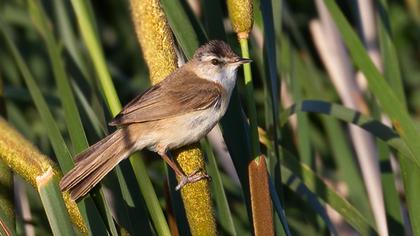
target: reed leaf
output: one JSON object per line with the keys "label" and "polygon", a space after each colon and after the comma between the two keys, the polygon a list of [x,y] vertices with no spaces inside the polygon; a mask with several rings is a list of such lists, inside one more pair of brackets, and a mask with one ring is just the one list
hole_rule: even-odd
{"label": "reed leaf", "polygon": [[[81,0],[72,0],[71,2],[77,18],[80,32],[85,43],[100,83],[104,98],[112,115],[117,115],[121,109],[121,104],[112,81],[105,59],[104,54],[99,42],[100,42],[98,37],[89,3]],[[159,205],[158,200],[153,190],[150,179],[145,171],[133,173],[132,170],[138,168],[132,163],[139,163],[143,164],[143,160],[137,155],[133,155],[133,158],[139,159],[134,161],[130,160],[131,167],[130,169],[124,168],[124,174],[133,174],[136,178],[139,185],[139,189],[141,189],[148,208],[149,212],[153,212],[152,216],[152,220],[156,227],[162,235],[168,234],[169,230],[167,225],[161,208],[153,207]],[[122,195],[127,202],[135,204],[139,208],[141,205],[139,199],[132,196],[127,188],[128,185],[122,175],[123,171],[121,171],[119,165],[116,168],[116,173],[120,186],[122,186]],[[142,219],[143,217],[139,215],[136,217]],[[142,191],[145,189],[149,190],[146,192]],[[135,213],[140,213],[140,211],[135,211]]]}
{"label": "reed leaf", "polygon": [[[283,156],[285,157],[283,167],[283,181],[289,185],[296,181],[304,183],[308,189],[315,193],[322,200],[333,208],[353,227],[362,235],[367,235],[371,233],[375,233],[377,231],[373,221],[367,219],[345,199],[339,195],[329,187],[306,165],[295,160],[297,159],[289,152]],[[294,173],[300,173],[299,178],[293,177]],[[305,181],[305,179],[315,180],[310,182]]]}
{"label": "reed leaf", "polygon": [[384,125],[380,122],[358,112],[340,105],[318,100],[307,100],[294,105],[287,109],[282,113],[280,117],[280,121],[282,126],[286,123],[289,116],[297,112],[307,112],[323,114],[331,116],[346,122],[355,124],[369,132],[376,137],[382,140],[397,151],[403,155],[403,157],[409,159],[407,160],[412,160],[413,158],[410,151],[405,143],[398,135],[397,133],[390,128]]}
{"label": "reed leaf", "polygon": [[208,160],[208,166],[209,172],[212,177],[212,191],[218,211],[216,213],[218,217],[219,223],[223,229],[223,231],[232,236],[236,236],[237,234],[233,221],[233,217],[231,212],[225,191],[223,187],[222,179],[220,173],[213,151],[210,148],[208,144],[204,145]]}
{"label": "reed leaf", "polygon": [[64,110],[64,115],[67,125],[67,129],[70,135],[70,138],[74,147],[74,151],[78,153],[88,147],[88,144],[82,124],[74,96],[67,73],[65,69],[64,62],[61,55],[61,51],[55,38],[48,26],[48,20],[42,6],[39,1],[29,1],[29,10],[34,20],[34,24],[41,35],[45,42],[50,59],[55,80],[57,84],[60,99]]}
{"label": "reed leaf", "polygon": [[[337,165],[337,170],[340,180],[343,180],[347,184],[351,184],[352,188],[349,189],[349,200],[356,207],[369,219],[373,217],[367,197],[366,193],[365,186],[360,175],[360,171],[354,160],[351,148],[348,144],[347,136],[344,129],[340,126],[339,122],[333,118],[325,116],[321,116],[322,123],[325,130],[329,146],[331,147],[331,152]],[[303,83],[299,84],[302,86],[302,94],[306,94],[307,97],[323,100],[328,100],[335,99],[328,93],[329,88],[325,86],[322,86],[323,77],[314,67],[313,62],[309,60],[305,63],[302,57],[300,59],[295,51],[292,58],[297,58],[296,63],[296,75]],[[304,79],[309,77],[313,79],[308,80]],[[284,46],[288,41],[283,41]]]}
{"label": "reed leaf", "polygon": [[199,38],[187,16],[185,11],[182,7],[181,1],[177,1],[161,0],[162,6],[166,14],[168,22],[182,50],[185,54],[188,59],[192,57],[194,51],[200,46],[200,42]]}
{"label": "reed leaf", "polygon": [[119,100],[114,86],[107,66],[104,58],[104,54],[99,43],[98,36],[93,23],[92,16],[90,13],[89,7],[87,2],[79,0],[72,0],[71,2],[77,18],[80,31],[92,61],[97,75],[101,85],[102,90],[104,94],[105,100],[112,114],[115,115],[121,110],[121,104]]}
{"label": "reed leaf", "polygon": [[420,146],[417,144],[420,143],[420,137],[411,119],[405,110],[401,100],[397,97],[366,53],[359,39],[342,13],[339,9],[334,0],[326,0],[324,1],[337,25],[349,50],[349,52],[356,65],[364,74],[368,82],[369,88],[378,100],[383,110],[390,118],[393,125],[398,133],[407,145],[410,151],[414,155],[410,155],[411,159],[416,165],[420,167]]}
{"label": "reed leaf", "polygon": [[[407,111],[407,102],[404,91],[402,78],[397,54],[395,46],[394,47],[392,32],[388,15],[388,8],[386,0],[380,0],[377,5],[377,16],[379,40],[383,63],[383,75],[398,98],[402,103],[405,111]],[[395,174],[390,171],[392,168],[383,172],[383,180],[385,204],[387,208],[388,216],[388,226],[389,224],[391,234],[397,234],[404,231],[403,226],[404,224],[401,209],[400,201],[395,184]],[[420,178],[420,171],[418,167],[410,165],[410,162],[400,157],[399,159],[401,171],[405,173],[410,173],[410,177],[403,175],[403,181],[406,193],[407,205],[411,209],[409,216],[413,226],[416,230],[417,234],[419,234],[419,226],[417,222],[420,220],[420,210],[416,204],[420,189],[412,182],[415,179]],[[391,167],[391,162],[389,159],[389,153],[386,153],[388,158],[388,163],[387,167]]]}
{"label": "reed leaf", "polygon": [[63,200],[60,190],[58,186],[59,179],[55,175],[52,169],[50,167],[42,176],[38,176],[36,180],[39,194],[47,215],[52,231],[54,235],[75,235],[71,221]]}
{"label": "reed leaf", "polygon": [[[3,32],[9,47],[18,64],[23,77],[29,89],[30,93],[37,108],[40,112],[40,115],[44,125],[46,128],[48,136],[58,160],[60,166],[63,171],[69,170],[74,165],[72,159],[71,155],[54,119],[51,113],[45,100],[42,95],[40,90],[26,65],[16,47],[11,40],[8,32],[6,28],[2,28],[2,32]],[[85,202],[81,201],[80,206],[84,218],[88,223],[87,219]],[[102,224],[97,222],[95,225],[100,225]]]}
{"label": "reed leaf", "polygon": [[[269,96],[267,96],[269,101],[268,103],[269,107],[269,116],[271,116],[271,119],[265,118],[271,121],[266,123],[266,127],[270,127],[273,138],[272,139],[274,142],[273,147],[278,147],[278,143],[280,140],[280,131],[277,123],[279,114],[279,109],[281,102],[279,92],[281,89],[280,83],[278,78],[277,57],[276,53],[277,49],[276,40],[276,35],[274,27],[273,16],[273,7],[270,1],[263,0],[261,3],[261,13],[263,18],[264,32],[264,45],[263,52],[264,56],[265,74],[265,79],[267,86],[266,90],[268,91]],[[279,150],[276,148],[274,148],[274,151],[276,158],[279,158]]]}

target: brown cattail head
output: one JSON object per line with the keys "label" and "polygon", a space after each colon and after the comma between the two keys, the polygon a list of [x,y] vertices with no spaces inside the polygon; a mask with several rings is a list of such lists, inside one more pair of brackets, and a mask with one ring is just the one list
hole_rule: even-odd
{"label": "brown cattail head", "polygon": [[258,236],[262,235],[267,236],[274,235],[272,208],[271,199],[269,190],[268,175],[266,161],[264,155],[262,155],[250,162],[248,166],[249,176],[249,180],[251,200],[252,214],[254,230],[254,235]]}

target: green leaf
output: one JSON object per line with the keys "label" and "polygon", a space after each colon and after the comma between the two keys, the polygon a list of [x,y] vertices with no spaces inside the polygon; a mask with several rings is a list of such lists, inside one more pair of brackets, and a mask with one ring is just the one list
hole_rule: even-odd
{"label": "green leaf", "polygon": [[[277,126],[277,122],[273,122],[278,120],[280,98],[278,90],[280,86],[277,73],[278,69],[277,67],[276,44],[276,37],[274,28],[273,17],[271,1],[263,0],[261,3],[261,11],[263,19],[264,31],[264,46],[263,50],[264,55],[265,77],[266,83],[269,87],[265,89],[269,91],[270,106],[270,115],[272,116],[273,123],[271,128],[273,131],[273,139],[277,146],[278,135],[279,131]],[[278,149],[276,152],[278,157]]]}
{"label": "green leaf", "polygon": [[179,235],[191,235],[190,228],[187,218],[183,201],[180,192],[175,190],[176,186],[178,185],[178,181],[176,177],[176,174],[169,168],[167,164],[164,164],[165,168],[165,172],[167,177],[168,185],[168,189],[170,197],[171,207],[173,213],[175,217],[176,223],[179,233]]}
{"label": "green leaf", "polygon": [[[368,131],[373,135],[387,143],[391,147],[398,151],[401,159],[402,169],[410,168],[413,158],[410,151],[403,140],[392,130],[388,127],[375,120],[350,109],[334,104],[318,101],[306,101],[294,106],[286,111],[282,116],[282,124],[284,124],[286,120],[286,116],[296,112],[312,112],[331,115],[330,116],[353,123]],[[410,172],[403,172],[403,179],[405,184],[410,183],[407,181],[410,181],[417,176],[418,170],[417,168]],[[411,217],[417,218],[415,208],[409,208],[412,212]],[[409,200],[409,204],[415,204],[414,196],[410,195],[412,203]],[[413,226],[416,226],[415,222]]]}
{"label": "green leaf", "polygon": [[360,40],[336,4],[334,0],[324,0],[324,1],[337,25],[343,37],[343,39],[356,66],[361,70],[367,79],[370,91],[375,95],[384,111],[390,118],[398,133],[407,145],[409,149],[411,159],[416,165],[420,167],[420,140],[419,132],[406,111],[401,101],[392,90],[371,60],[367,54]]}
{"label": "green leaf", "polygon": [[323,114],[331,116],[349,123],[355,124],[369,132],[376,137],[386,142],[389,146],[393,148],[402,154],[406,158],[412,160],[414,159],[411,155],[410,151],[403,140],[399,136],[398,134],[388,127],[384,125],[380,122],[358,112],[340,105],[327,102],[323,101],[311,100],[306,100],[294,105],[287,109],[282,113],[280,118],[280,122],[282,126],[286,123],[289,116],[297,112],[307,112]]}
{"label": "green leaf", "polygon": [[[340,179],[352,187],[348,189],[348,198],[353,205],[369,220],[373,219],[369,202],[367,198],[364,184],[360,176],[360,173],[358,167],[353,158],[354,154],[351,152],[351,148],[348,142],[346,135],[338,121],[329,116],[320,116],[321,120],[326,132],[328,138],[327,147],[328,148],[327,152],[333,154],[334,160],[337,165],[336,173]],[[305,82],[301,84],[307,97],[328,100],[336,99],[333,89],[328,83],[326,87],[325,85],[326,78],[319,71],[315,66],[314,60],[316,59],[309,57],[301,57],[302,53],[310,55],[311,53],[296,25],[293,18],[288,13],[289,17],[287,21],[292,30],[294,36],[297,40],[299,45],[297,48],[303,48],[306,50],[295,52],[298,64],[297,73]],[[318,124],[315,123],[314,127],[317,128]]]}
{"label": "green leaf", "polygon": [[218,222],[226,233],[232,236],[236,236],[237,234],[233,221],[232,214],[230,210],[229,205],[223,185],[218,166],[213,152],[210,148],[209,144],[207,142],[204,148],[207,156],[208,162],[207,166],[210,176],[212,176],[211,187],[212,185],[212,192],[215,199],[216,205],[218,210],[217,215]]}
{"label": "green leaf", "polygon": [[306,185],[299,181],[295,181],[296,176],[292,175],[291,175],[289,179],[289,187],[298,194],[301,198],[306,200],[313,209],[322,219],[327,226],[329,231],[331,235],[338,235],[335,228],[328,215],[326,209],[321,203],[319,200],[317,195],[309,190],[306,186]]}
{"label": "green leaf", "polygon": [[188,17],[179,0],[162,0],[161,2],[167,18],[171,28],[182,50],[187,58],[191,58],[196,49],[200,46],[198,34],[195,31],[191,22]]}
{"label": "green leaf", "polygon": [[221,6],[221,2],[217,1],[209,0],[204,0],[202,4],[203,4],[203,9],[207,9],[203,12],[203,18],[204,24],[208,38],[209,40],[214,39],[225,40],[226,42],[226,35],[224,30],[223,19],[222,9]]}
{"label": "green leaf", "polygon": [[73,92],[71,89],[70,81],[65,70],[64,62],[61,55],[61,51],[55,38],[48,26],[48,20],[42,6],[38,0],[33,1],[29,1],[29,10],[34,20],[34,24],[44,40],[47,48],[50,59],[55,80],[57,84],[59,96],[64,110],[64,117],[67,124],[67,129],[70,135],[70,138],[74,147],[75,153],[79,153],[89,146],[85,134],[75,100]]}
{"label": "green leaf", "polygon": [[61,168],[64,172],[68,171],[72,168],[74,164],[71,155],[61,134],[59,130],[56,122],[50,111],[46,102],[42,95],[42,94],[27,66],[18,50],[12,40],[10,34],[7,30],[5,25],[1,21],[0,24],[2,32],[5,37],[7,46],[8,46],[18,66],[24,80],[28,88],[37,109],[45,127],[58,161]]}
{"label": "green leaf", "polygon": [[46,213],[49,222],[54,235],[75,235],[71,221],[63,199],[62,194],[58,186],[58,178],[54,174],[52,169],[48,169],[42,176],[38,176],[37,179],[38,191]]}
{"label": "green leaf", "polygon": [[[387,1],[383,0],[377,2],[377,23],[381,53],[383,64],[383,73],[385,78],[407,111],[407,103],[404,92],[397,52],[392,40],[392,35],[388,10]],[[381,151],[381,163],[385,163],[388,168],[382,172],[382,183],[383,187],[385,204],[387,211],[387,217],[391,235],[398,234],[404,231],[404,223],[401,211],[401,204],[395,184],[395,175],[391,170],[391,161],[389,158],[389,152],[384,148],[382,143],[380,143]],[[409,213],[410,219],[414,228],[419,228],[418,223],[420,219],[420,210],[417,203],[420,190],[413,181],[420,178],[420,170],[415,166],[410,165],[409,161],[399,157],[401,171],[404,173],[410,173],[411,177],[407,178],[407,174],[403,176],[403,180],[408,208],[410,209]]]}
{"label": "green leaf", "polygon": [[[52,145],[61,169],[64,173],[71,169],[74,165],[73,160],[65,142],[51,113],[45,100],[42,95],[40,90],[36,83],[23,59],[13,42],[12,42],[8,32],[4,25],[0,22],[3,34],[4,34],[7,43],[16,61],[29,90],[36,107],[38,111],[44,126],[46,128],[47,134]],[[84,218],[86,221],[88,219],[85,202],[79,202],[79,207]],[[93,231],[95,232],[104,232],[98,225],[102,225],[102,222],[95,222],[94,226],[90,226],[92,230],[95,229],[100,231]],[[114,223],[109,227],[115,228]],[[90,206],[89,206],[92,210],[96,210]],[[96,214],[94,211],[92,214]]]}
{"label": "green leaf", "polygon": [[[245,102],[248,113],[250,128],[251,155],[252,159],[257,158],[261,153],[259,145],[258,126],[258,122],[257,115],[255,98],[254,91],[254,87],[252,78],[251,67],[249,63],[243,65],[244,76],[245,92]],[[242,55],[243,58],[250,58],[249,54],[248,39],[240,39],[240,43]]]}
{"label": "green leaf", "polygon": [[104,97],[111,112],[114,116],[118,114],[121,109],[121,104],[119,100],[108,69],[106,63],[103,51],[99,43],[98,36],[94,27],[92,18],[89,11],[88,2],[80,0],[72,0],[71,2],[75,12],[81,34],[94,66],[97,75],[100,82]]}
{"label": "green leaf", "polygon": [[85,78],[87,78],[89,73],[86,62],[81,52],[78,47],[78,42],[72,28],[69,17],[67,13],[66,9],[68,5],[66,1],[53,1],[55,18],[58,27],[58,31],[60,35],[60,39],[63,40],[64,45],[75,63]]}
{"label": "green leaf", "polygon": [[157,234],[163,236],[170,235],[170,231],[161,207],[157,200],[157,196],[154,190],[151,182],[149,178],[145,178],[141,173],[146,173],[147,175],[147,170],[145,165],[140,156],[134,154],[133,158],[128,159],[133,167],[136,178],[138,182],[144,184],[140,184],[140,188],[147,206],[150,216],[154,224],[155,229]]}
{"label": "green leaf", "polygon": [[[311,147],[310,139],[309,135],[310,131],[310,127],[309,120],[307,114],[303,113],[297,113],[297,135],[298,141],[297,148],[299,152],[299,158],[301,162],[311,167],[313,167],[315,163],[314,163]],[[295,71],[301,68],[295,68],[294,64],[296,60],[294,54],[292,54],[289,59],[291,64],[290,86],[292,91],[294,101],[302,101],[302,87],[301,82],[302,84],[304,78],[299,76],[299,74]]]}
{"label": "green leaf", "polygon": [[[407,146],[395,132],[388,127],[375,120],[350,109],[334,104],[318,101],[303,101],[303,102],[292,107],[283,113],[281,121],[283,125],[286,121],[286,117],[296,112],[312,112],[331,115],[330,116],[353,123],[368,131],[373,135],[380,139],[399,152],[402,169],[409,168],[413,158]],[[406,184],[417,176],[418,170],[417,168],[410,172],[403,172],[403,179],[405,184]],[[412,212],[411,217],[417,218],[415,208],[409,208]],[[410,204],[415,204],[414,196],[410,194],[411,200]]]}
{"label": "green leaf", "polygon": [[368,199],[366,193],[365,186],[362,180],[358,165],[352,152],[347,139],[345,131],[338,121],[332,117],[326,116],[321,116],[322,123],[325,128],[329,147],[331,147],[331,151],[335,158],[335,161],[339,167],[337,173],[340,179],[344,181],[349,187],[348,200],[368,219],[372,221],[373,217]]}
{"label": "green leaf", "polygon": [[[337,173],[340,179],[346,183],[351,185],[353,187],[348,189],[348,199],[355,207],[359,209],[364,216],[369,219],[373,219],[373,217],[367,196],[364,183],[363,183],[357,162],[355,162],[354,155],[348,142],[347,135],[338,121],[332,117],[324,116],[320,116],[321,120],[326,133],[328,147],[330,147],[330,153],[334,156],[334,160],[337,165]],[[314,67],[313,63],[310,59],[305,61],[301,58],[296,50],[293,50],[293,54],[296,62],[296,75],[300,80],[305,82],[300,84],[306,97],[317,98],[323,100],[328,100],[335,99],[328,95],[332,88],[324,86],[322,86],[325,79]],[[281,45],[290,44],[288,40],[283,40]],[[302,99],[295,99],[295,101],[299,101]],[[286,62],[291,60],[284,59]],[[315,141],[312,137],[312,141],[315,142]],[[311,78],[309,80],[305,78]],[[318,137],[316,140],[320,140]]]}
{"label": "green leaf", "polygon": [[[112,115],[117,115],[121,109],[121,104],[119,100],[108,69],[106,63],[103,51],[101,47],[100,43],[91,12],[89,2],[81,0],[72,0],[71,2],[75,12],[81,34],[93,64],[102,89],[104,98]],[[141,191],[146,202],[147,207],[153,223],[159,235],[168,235],[170,231],[156,195],[156,194],[146,171],[136,171],[140,168],[146,169],[142,159],[134,155],[130,160],[131,168],[129,168],[123,164],[116,167],[116,173],[122,192],[124,198],[127,203],[133,204],[137,207],[142,207],[139,199],[134,197],[128,190],[129,183],[127,183],[122,173],[131,175],[135,175]],[[143,215],[137,214],[136,218],[144,217]],[[140,213],[140,211],[135,211],[131,213]],[[134,170],[134,174],[132,172]]]}
{"label": "green leaf", "polygon": [[[346,200],[338,195],[335,191],[330,188],[306,165],[300,162],[289,152],[284,155],[283,169],[282,171],[284,183],[290,185],[295,184],[292,182],[303,182],[307,188],[316,194],[321,199],[333,208],[352,226],[362,235],[368,235],[376,232],[376,228],[374,222],[368,220],[355,208]],[[306,179],[315,180],[309,182],[304,180]],[[297,175],[300,179],[292,176]]]}
{"label": "green leaf", "polygon": [[83,93],[78,85],[74,82],[72,82],[73,87],[76,97],[80,103],[83,109],[87,115],[96,133],[96,135],[100,137],[105,135],[107,132],[104,126],[101,122],[94,110],[92,106],[89,103],[86,97]]}
{"label": "green leaf", "polygon": [[[279,217],[283,227],[283,229],[287,236],[290,236],[291,234],[284,210],[283,206],[282,206],[281,202],[274,185],[272,182],[271,178],[269,178],[269,188],[274,207]],[[283,178],[282,178],[283,180],[285,179]],[[282,172],[283,174],[283,169]]]}

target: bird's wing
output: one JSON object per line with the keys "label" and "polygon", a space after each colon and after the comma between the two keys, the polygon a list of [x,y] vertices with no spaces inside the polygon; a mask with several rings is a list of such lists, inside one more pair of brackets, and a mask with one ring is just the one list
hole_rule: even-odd
{"label": "bird's wing", "polygon": [[224,96],[225,91],[221,85],[198,77],[191,73],[185,73],[170,77],[159,83],[153,86],[126,105],[122,110],[108,125],[115,126],[126,125],[132,123],[138,123],[159,120],[184,114],[189,112],[206,109],[212,106],[217,106],[221,104],[222,97]]}

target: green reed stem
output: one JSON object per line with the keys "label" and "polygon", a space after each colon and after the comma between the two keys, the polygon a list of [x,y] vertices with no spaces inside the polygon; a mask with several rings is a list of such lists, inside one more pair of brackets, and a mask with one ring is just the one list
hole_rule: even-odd
{"label": "green reed stem", "polygon": [[79,26],[81,34],[83,39],[86,44],[87,49],[94,65],[96,73],[100,82],[101,87],[104,94],[105,99],[110,110],[113,115],[117,115],[121,109],[121,104],[119,100],[109,72],[106,63],[105,59],[104,54],[99,43],[98,36],[95,31],[85,1],[77,0],[72,0],[71,2],[75,11]]}
{"label": "green reed stem", "polygon": [[[243,65],[244,74],[245,90],[246,94],[245,97],[246,101],[246,105],[248,112],[250,126],[250,130],[252,154],[252,158],[258,158],[260,151],[258,131],[258,127],[257,116],[256,106],[254,98],[254,89],[252,79],[251,66],[249,63]],[[239,40],[241,48],[242,57],[249,58],[249,54],[248,39],[241,39]]]}

